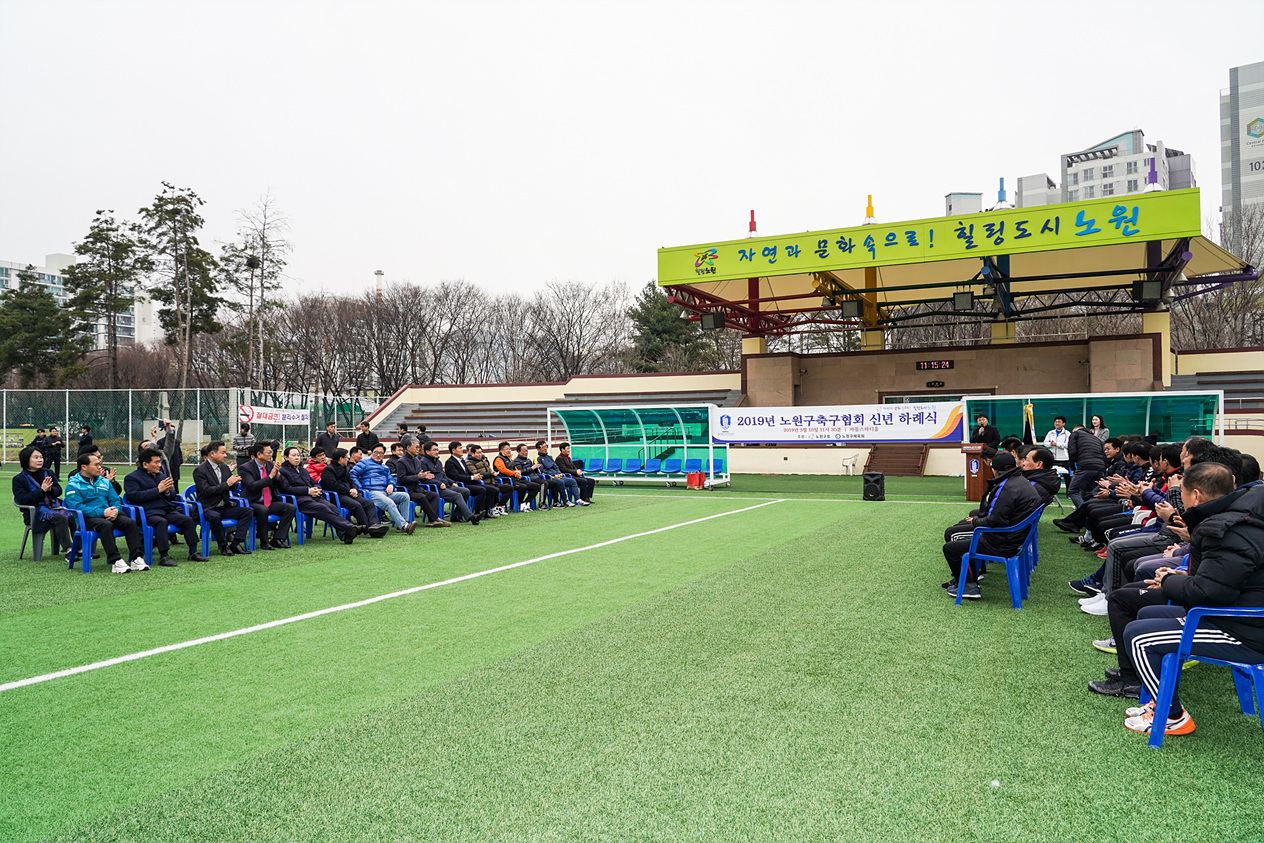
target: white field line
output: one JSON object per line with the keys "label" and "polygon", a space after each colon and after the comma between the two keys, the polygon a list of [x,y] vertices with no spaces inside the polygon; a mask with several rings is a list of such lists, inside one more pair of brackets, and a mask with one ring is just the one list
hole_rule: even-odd
{"label": "white field line", "polygon": [[576,548],[553,553],[514,563],[333,607],[326,608],[227,632],[159,647],[76,667],[1,684],[0,692],[87,672],[182,649],[257,632],[330,614],[361,607],[435,588],[474,579],[543,561],[583,552],[715,519],[746,512],[781,502],[781,498],[743,508],[724,512]]}

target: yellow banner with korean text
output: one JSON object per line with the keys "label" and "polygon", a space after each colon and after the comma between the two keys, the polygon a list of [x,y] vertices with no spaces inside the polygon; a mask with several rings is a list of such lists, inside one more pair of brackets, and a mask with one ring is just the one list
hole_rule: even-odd
{"label": "yellow banner with korean text", "polygon": [[658,250],[658,282],[660,286],[893,265],[1078,248],[1196,236],[1200,234],[1199,189],[1187,189],[969,214],[897,223],[883,223],[824,231],[762,237],[662,249]]}

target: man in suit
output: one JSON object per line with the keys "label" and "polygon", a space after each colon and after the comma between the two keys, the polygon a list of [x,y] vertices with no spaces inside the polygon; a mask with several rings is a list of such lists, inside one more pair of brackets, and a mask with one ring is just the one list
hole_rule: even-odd
{"label": "man in suit", "polygon": [[361,530],[374,538],[380,538],[389,531],[389,525],[381,523],[377,508],[367,495],[362,495],[351,479],[348,455],[346,449],[336,448],[331,455],[331,459],[320,475],[319,483],[323,490],[337,494],[337,501],[349,512],[349,517],[357,523]]}
{"label": "man in suit", "polygon": [[124,479],[124,488],[128,503],[142,508],[145,512],[147,524],[154,530],[153,543],[159,554],[158,566],[174,567],[178,564],[171,558],[168,525],[176,525],[188,544],[190,561],[208,561],[199,552],[199,540],[196,524],[176,502],[180,500],[175,483],[163,470],[161,453],[150,448],[141,452],[138,462],[140,467]]}
{"label": "man in suit", "polygon": [[[221,556],[245,555],[250,553],[245,544],[254,515],[250,507],[237,504],[230,496],[231,492],[240,485],[240,477],[227,467],[227,449],[224,442],[216,440],[211,442],[201,450],[204,460],[193,472],[193,479],[203,514],[218,545]],[[231,545],[223,523],[224,519],[237,521]]]}
{"label": "man in suit", "polygon": [[62,458],[62,449],[64,445],[64,441],[60,435],[56,426],[51,426],[45,438],[41,451],[45,458],[46,467],[53,473],[54,479],[60,480],[60,469]]}
{"label": "man in suit", "polygon": [[989,424],[989,418],[984,414],[980,413],[976,419],[977,426],[971,433],[970,442],[985,444],[998,451],[1001,438],[998,429],[993,425]]}
{"label": "man in suit", "polygon": [[445,474],[455,482],[465,487],[475,499],[474,510],[481,513],[484,518],[499,518],[498,503],[502,497],[507,502],[511,499],[512,487],[504,487],[502,491],[491,484],[491,479],[472,472],[464,458],[466,451],[461,442],[453,441],[448,445],[449,455],[444,464]]}
{"label": "man in suit", "polygon": [[359,533],[358,528],[342,515],[339,509],[323,496],[323,490],[300,464],[302,455],[296,446],[288,446],[284,453],[284,462],[280,467],[278,479],[281,493],[295,496],[299,511],[308,518],[324,521],[334,528],[336,536],[344,543],[350,545]]}
{"label": "man in suit", "polygon": [[360,432],[356,438],[356,446],[360,448],[365,454],[370,454],[375,446],[379,443],[379,439],[377,435],[371,431],[369,423],[366,419],[359,426]]}
{"label": "man in suit", "polygon": [[422,464],[419,445],[413,437],[406,437],[407,447],[405,453],[397,463],[396,475],[400,485],[404,487],[410,497],[422,510],[430,523],[450,526],[450,523],[441,517],[439,493],[421,487],[432,482],[433,475],[427,476],[428,473]]}
{"label": "man in suit", "polygon": [[[294,505],[280,499],[279,467],[273,462],[272,445],[267,442],[257,442],[249,448],[249,461],[239,466],[242,492],[254,513],[256,528],[256,547],[261,550],[289,549],[288,533],[296,510]],[[267,535],[268,515],[276,515],[279,519],[271,535]]]}
{"label": "man in suit", "polygon": [[432,440],[423,444],[413,438],[408,443],[406,451],[408,456],[414,458],[420,453],[420,462],[428,482],[437,483],[439,487],[439,497],[452,504],[459,520],[466,521],[476,526],[480,523],[481,517],[470,509],[467,499],[469,492],[465,487],[459,486],[445,474],[443,465],[439,458],[439,444]]}

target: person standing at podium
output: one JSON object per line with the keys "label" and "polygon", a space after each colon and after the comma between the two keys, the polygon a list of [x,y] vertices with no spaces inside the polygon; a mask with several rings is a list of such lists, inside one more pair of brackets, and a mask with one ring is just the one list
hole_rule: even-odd
{"label": "person standing at podium", "polygon": [[984,414],[980,413],[976,419],[976,428],[972,431],[970,442],[984,444],[994,449],[998,449],[1001,439],[998,429],[993,425],[989,424],[989,418]]}

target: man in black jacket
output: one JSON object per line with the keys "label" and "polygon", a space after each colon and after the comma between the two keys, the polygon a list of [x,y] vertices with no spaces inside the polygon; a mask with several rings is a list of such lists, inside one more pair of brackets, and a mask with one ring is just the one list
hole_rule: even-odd
{"label": "man in black jacket", "polygon": [[91,426],[84,424],[81,428],[81,434],[78,440],[78,447],[76,457],[85,453],[94,445],[91,433]]}
{"label": "man in black jacket", "polygon": [[[969,549],[974,529],[980,527],[1012,527],[1031,515],[1041,504],[1040,495],[1021,473],[1013,457],[1002,451],[992,458],[992,466],[995,476],[989,483],[979,510],[946,531],[943,552],[951,573],[951,579],[942,585],[955,600],[962,559]],[[989,555],[1008,557],[1016,554],[1025,537],[1021,531],[999,533],[984,533],[978,543],[978,552]],[[967,569],[963,598],[980,599],[976,568],[972,563]]]}
{"label": "man in black jacket", "polygon": [[451,523],[441,518],[439,494],[429,489],[422,488],[422,484],[430,484],[435,476],[426,470],[421,461],[420,448],[415,439],[404,437],[409,447],[397,463],[395,474],[400,484],[413,500],[422,510],[430,524],[442,525]]}
{"label": "man in black jacket", "polygon": [[[205,460],[193,470],[193,480],[203,515],[218,545],[221,556],[245,555],[251,553],[245,545],[254,516],[253,511],[249,506],[238,505],[230,495],[240,485],[240,476],[231,471],[227,465],[228,452],[224,442],[215,439],[200,451]],[[223,523],[225,519],[236,522],[231,544]]]}
{"label": "man in black jacket", "polygon": [[577,467],[571,459],[571,446],[569,442],[564,442],[558,445],[558,455],[556,462],[558,469],[563,473],[573,477],[578,485],[581,501],[586,505],[591,504],[596,481],[584,474],[583,470]]}
{"label": "man in black jacket", "polygon": [[994,449],[998,449],[1001,439],[998,429],[989,423],[988,417],[980,412],[976,419],[976,428],[971,432],[970,442],[985,444]]}
{"label": "man in black jacket", "polygon": [[[477,526],[482,518],[471,510],[467,501],[468,491],[463,487],[456,485],[452,479],[447,476],[439,457],[439,444],[431,440],[423,445],[416,439],[407,439],[406,444],[406,453],[405,458],[420,466],[420,474],[424,481],[438,485],[439,497],[452,504],[458,520],[467,521]],[[401,476],[403,472],[403,459],[401,459]]]}
{"label": "man in black jacket", "polygon": [[444,464],[445,474],[455,483],[464,486],[474,499],[473,509],[485,518],[496,518],[500,514],[494,511],[503,496],[505,502],[511,498],[512,489],[506,488],[503,492],[485,482],[481,474],[475,477],[464,460],[465,450],[461,442],[455,440],[448,445],[449,456]]}
{"label": "man in black jacket", "polygon": [[325,430],[321,433],[317,434],[314,441],[314,448],[318,447],[323,449],[324,453],[331,454],[335,449],[339,447],[339,438],[336,431],[336,423],[332,419],[326,422]]}
{"label": "man in black jacket", "polygon": [[362,496],[351,480],[348,451],[336,447],[330,455],[330,461],[321,474],[320,486],[326,491],[336,493],[341,506],[349,511],[349,517],[357,523],[363,531],[374,538],[382,538],[389,530],[389,526],[381,523],[377,508],[368,498]]}
{"label": "man in black jacket", "polygon": [[1081,505],[1085,498],[1093,495],[1096,482],[1103,477],[1106,467],[1106,458],[1102,442],[1082,425],[1075,425],[1068,441],[1068,457],[1073,469],[1073,476],[1068,488],[1068,496],[1077,508]]}
{"label": "man in black jacket", "polygon": [[62,450],[64,446],[64,441],[60,435],[56,426],[51,426],[40,449],[45,458],[46,468],[53,473],[54,479],[60,480],[60,469],[62,458]]}
{"label": "man in black jacket", "polygon": [[298,511],[308,518],[324,521],[334,528],[336,536],[344,543],[350,545],[359,533],[358,528],[343,516],[338,508],[323,496],[323,490],[301,466],[301,455],[298,447],[290,446],[285,450],[283,463],[280,467],[274,487],[279,483],[281,493],[295,497]]}
{"label": "man in black jacket", "polygon": [[1023,475],[1037,490],[1043,504],[1050,504],[1056,496],[1062,485],[1061,477],[1053,467],[1054,459],[1050,451],[1042,447],[1031,447],[1025,450],[1021,466]]}
{"label": "man in black jacket", "polygon": [[148,448],[140,453],[139,468],[128,475],[123,482],[128,504],[141,507],[145,512],[147,526],[152,528],[154,547],[159,553],[158,566],[175,567],[177,563],[171,558],[168,525],[174,525],[179,529],[189,546],[189,561],[207,561],[199,552],[199,540],[196,524],[177,503],[180,499],[174,481],[164,472],[160,452]]}
{"label": "man in black jacket", "polygon": [[[1184,519],[1191,532],[1188,572],[1163,566],[1147,584],[1174,605],[1154,605],[1139,609],[1137,620],[1125,626],[1119,656],[1122,669],[1126,655],[1152,697],[1157,694],[1163,656],[1176,651],[1183,632],[1185,611],[1194,607],[1264,607],[1264,485],[1234,489],[1235,478],[1227,466],[1213,461],[1192,466],[1183,479]],[[1191,654],[1253,664],[1264,664],[1264,620],[1226,617],[1202,621],[1194,635]],[[1187,734],[1195,729],[1193,721],[1174,692],[1164,734]],[[1154,709],[1129,709],[1125,726],[1134,731],[1149,733]]]}
{"label": "man in black jacket", "polygon": [[374,447],[379,443],[379,439],[377,435],[371,431],[369,423],[366,419],[359,424],[360,432],[356,438],[356,446],[360,448],[363,453],[367,454],[371,453]]}
{"label": "man in black jacket", "polygon": [[[273,462],[272,444],[267,442],[257,442],[249,447],[249,460],[238,467],[242,492],[254,513],[256,528],[256,547],[261,550],[285,549],[290,547],[288,533],[296,511],[294,505],[280,499],[279,467]],[[271,535],[267,533],[269,515],[276,515],[279,519]]]}

